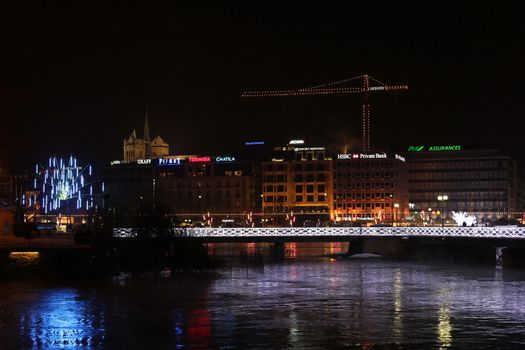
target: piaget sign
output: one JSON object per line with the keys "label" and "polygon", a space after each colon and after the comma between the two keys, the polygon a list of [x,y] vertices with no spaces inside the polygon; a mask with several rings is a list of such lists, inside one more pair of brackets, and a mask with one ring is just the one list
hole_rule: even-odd
{"label": "piaget sign", "polygon": [[422,145],[424,146],[409,146],[408,149],[409,152],[417,152],[428,151],[432,152],[447,151],[461,151],[463,146],[459,145],[444,145],[430,146],[426,146]]}

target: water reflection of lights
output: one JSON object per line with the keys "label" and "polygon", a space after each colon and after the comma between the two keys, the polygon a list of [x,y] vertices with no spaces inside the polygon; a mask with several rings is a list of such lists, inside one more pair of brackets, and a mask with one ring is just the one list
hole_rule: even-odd
{"label": "water reflection of lights", "polygon": [[190,347],[209,348],[211,344],[212,327],[211,322],[211,313],[205,307],[200,309],[196,309],[191,311],[188,318],[188,323],[187,332],[188,340]]}
{"label": "water reflection of lights", "polygon": [[248,255],[252,255],[252,256],[256,254],[256,243],[247,243],[246,247],[247,253]]}
{"label": "water reflection of lights", "polygon": [[393,282],[394,313],[393,324],[392,330],[394,341],[398,342],[402,341],[403,320],[402,317],[402,300],[401,296],[402,290],[402,284],[401,271],[398,267],[395,271]]}
{"label": "water reflection of lights", "polygon": [[296,309],[292,304],[290,311],[289,318],[290,322],[290,326],[288,330],[288,344],[292,346],[293,347],[295,347],[299,345],[299,338],[300,332],[298,328],[299,326],[299,319],[296,310]]}
{"label": "water reflection of lights", "polygon": [[291,243],[285,243],[286,247],[286,257],[289,258],[297,258],[297,243],[293,242],[289,242]]}
{"label": "water reflection of lights", "polygon": [[438,318],[437,332],[439,345],[441,349],[449,348],[452,343],[452,332],[451,334],[452,327],[450,317],[450,309],[448,303],[449,294],[448,296],[448,290],[441,290],[439,294],[443,295],[443,302],[439,309]]}
{"label": "water reflection of lights", "polygon": [[27,343],[28,348],[76,348],[80,346],[85,349],[97,349],[102,345],[105,331],[105,321],[103,312],[97,312],[93,310],[91,300],[80,298],[77,292],[71,289],[62,289],[58,291],[52,291],[44,295],[25,313],[20,316],[20,333]]}
{"label": "water reflection of lights", "polygon": [[14,259],[19,259],[34,260],[39,258],[40,257],[40,253],[38,252],[12,252],[9,254],[9,258]]}
{"label": "water reflection of lights", "polygon": [[324,254],[329,255],[339,253],[342,251],[341,245],[343,245],[339,242],[329,242],[325,245],[325,249]]}

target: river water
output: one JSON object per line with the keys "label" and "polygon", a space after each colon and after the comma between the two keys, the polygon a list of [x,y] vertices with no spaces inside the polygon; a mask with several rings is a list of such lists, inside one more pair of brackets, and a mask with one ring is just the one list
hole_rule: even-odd
{"label": "river water", "polygon": [[399,262],[376,259],[310,259],[290,259],[277,263],[237,264],[223,268],[215,274],[155,274],[129,275],[85,281],[44,280],[33,277],[4,280],[0,285],[0,349],[39,349],[43,348],[76,349],[194,349],[217,348],[227,349],[250,348],[258,349],[291,348],[303,349],[336,348],[379,349],[388,348],[525,348],[525,271],[500,269],[489,266],[480,267]]}

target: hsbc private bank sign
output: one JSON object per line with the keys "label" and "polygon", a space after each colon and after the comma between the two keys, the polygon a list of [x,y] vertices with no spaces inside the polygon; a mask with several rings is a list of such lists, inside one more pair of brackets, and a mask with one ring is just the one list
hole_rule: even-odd
{"label": "hsbc private bank sign", "polygon": [[367,154],[361,153],[351,153],[349,154],[339,154],[337,155],[337,159],[341,160],[358,159],[386,159],[388,154],[384,153],[371,153]]}

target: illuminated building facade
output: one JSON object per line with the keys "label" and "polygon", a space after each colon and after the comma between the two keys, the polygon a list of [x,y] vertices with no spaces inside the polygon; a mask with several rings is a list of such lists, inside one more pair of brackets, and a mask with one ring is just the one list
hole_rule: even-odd
{"label": "illuminated building facade", "polygon": [[[449,146],[409,146],[407,154],[407,159],[409,166],[409,187],[410,202],[414,206],[413,210],[419,213],[423,212],[432,213],[434,219],[440,219],[438,212],[444,212],[444,220],[451,219],[452,211],[470,212],[478,218],[478,222],[488,219],[511,218],[517,216],[518,188],[517,165],[514,160],[496,150],[469,150],[459,145]],[[441,195],[446,195],[447,201],[441,201],[437,199]]]}
{"label": "illuminated building facade", "polygon": [[209,212],[213,214],[228,214],[260,211],[260,178],[257,164],[240,160],[233,156],[213,156],[182,155],[151,159],[140,159],[136,161],[113,161],[111,165],[103,169],[103,177],[106,181],[110,207],[120,208],[126,210],[142,207],[151,207],[155,205],[170,214],[188,215],[195,214],[201,215]]}
{"label": "illuminated building facade", "polygon": [[330,210],[333,196],[332,187],[332,163],[331,158],[326,156],[325,147],[305,147],[300,140],[292,140],[288,146],[275,148],[275,157],[270,161],[262,162],[262,208],[264,213],[271,214],[278,214],[293,213],[299,220],[298,224],[305,221],[330,220]]}
{"label": "illuminated building facade", "polygon": [[390,224],[395,223],[401,223],[408,212],[408,177],[407,166],[405,158],[397,154],[389,154],[383,153],[365,153],[339,154],[334,157],[333,165],[334,189],[333,218],[338,221],[358,221]]}
{"label": "illuminated building facade", "polygon": [[133,162],[142,159],[146,159],[163,157],[169,155],[169,146],[160,136],[156,136],[153,140],[150,141],[148,117],[146,113],[144,127],[144,138],[138,138],[135,130],[133,130],[129,137],[123,141],[123,160]]}
{"label": "illuminated building facade", "polygon": [[167,162],[163,159],[157,160],[164,163],[157,165],[157,182],[158,200],[170,213],[185,214],[201,214],[205,213],[222,214],[235,214],[260,211],[260,179],[258,167],[255,163],[243,161],[233,156],[190,156]]}

